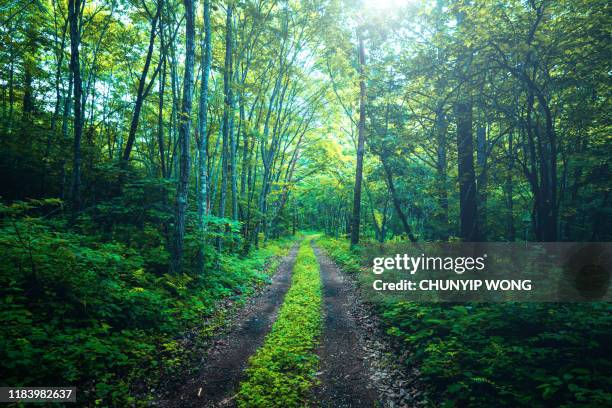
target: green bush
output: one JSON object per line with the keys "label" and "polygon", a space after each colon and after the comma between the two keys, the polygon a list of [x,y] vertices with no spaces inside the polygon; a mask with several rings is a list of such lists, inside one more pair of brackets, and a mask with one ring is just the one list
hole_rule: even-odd
{"label": "green bush", "polygon": [[612,309],[609,304],[539,304],[535,303],[467,304],[463,305],[433,304],[428,305],[400,302],[389,306],[383,313],[390,334],[400,339],[406,349],[412,351],[406,363],[420,366],[421,373],[443,406],[490,406],[494,404],[510,406],[606,406],[612,402],[609,391],[612,380],[611,374],[612,366],[607,359],[606,344],[612,344],[610,313]]}
{"label": "green bush", "polygon": [[233,295],[238,301],[251,292],[255,285],[269,280],[269,271],[276,266],[276,257],[286,252],[291,244],[290,240],[275,242],[244,257],[223,253],[218,270],[211,267],[205,277],[193,274],[171,275],[149,269],[140,248],[114,241],[106,242],[99,236],[78,234],[70,230],[60,218],[49,220],[41,214],[60,205],[56,199],[8,205],[0,204],[0,300],[0,321],[3,331],[0,341],[0,368],[3,373],[1,386],[76,385],[79,389],[79,402],[122,405],[136,401],[135,386],[140,390],[138,399],[142,399],[148,385],[153,385],[162,375],[170,375],[187,362],[179,339],[182,332],[196,330],[200,336],[209,336],[215,327],[201,326],[206,317],[214,316],[218,299]]}
{"label": "green bush", "polygon": [[249,359],[249,366],[246,371],[248,377],[240,386],[238,405],[242,407],[295,407],[305,405],[309,390],[313,384],[318,362],[318,358],[314,352],[321,329],[321,285],[318,262],[308,242],[304,240],[300,247],[294,269],[291,287],[286,296],[277,319],[265,340],[264,345]]}
{"label": "green bush", "polygon": [[317,244],[324,248],[328,254],[345,272],[355,274],[359,273],[360,269],[360,250],[358,246],[352,250],[350,248],[350,243],[346,240],[335,239],[327,237],[322,237],[317,240]]}

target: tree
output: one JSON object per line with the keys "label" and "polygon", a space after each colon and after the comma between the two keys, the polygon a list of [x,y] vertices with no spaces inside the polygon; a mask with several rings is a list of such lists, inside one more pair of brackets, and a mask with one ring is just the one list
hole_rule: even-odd
{"label": "tree", "polygon": [[185,37],[186,51],[185,68],[183,82],[183,96],[180,117],[179,133],[180,161],[177,190],[176,196],[174,233],[170,271],[176,274],[181,273],[182,267],[183,244],[185,231],[186,213],[188,201],[191,157],[190,152],[190,132],[195,60],[195,9],[193,0],[184,0],[186,27],[186,33]]}
{"label": "tree", "polygon": [[83,3],[79,0],[69,0],[68,5],[68,17],[70,28],[70,39],[71,47],[70,68],[74,90],[73,101],[74,106],[73,110],[74,114],[73,118],[74,128],[73,157],[72,182],[71,192],[73,212],[78,212],[81,208],[81,164],[82,160],[81,151],[81,143],[83,128],[82,99],[82,85],[80,61],[79,50],[81,34],[79,24],[82,7]]}
{"label": "tree", "polygon": [[474,167],[472,125],[472,104],[468,97],[462,95],[455,105],[455,114],[457,119],[458,179],[460,194],[460,237],[465,241],[470,242],[478,239],[478,217],[476,201],[476,188]]}
{"label": "tree", "polygon": [[137,92],[126,146],[122,156],[122,165],[125,167],[130,157],[136,135],[137,130],[143,103],[150,90],[159,71],[163,58],[160,56],[160,63],[155,71],[153,76],[147,85],[147,78],[153,54],[155,41],[158,31],[162,31],[158,27],[158,21],[160,20],[163,7],[163,0],[158,0],[155,14],[152,18],[149,38],[149,42],[144,66],[139,79]]}
{"label": "tree", "polygon": [[[208,173],[207,169],[208,163],[208,129],[207,125],[208,113],[208,101],[209,95],[208,90],[209,78],[212,61],[212,45],[210,15],[210,0],[204,0],[203,9],[204,36],[201,47],[201,55],[202,75],[200,87],[199,104],[199,120],[198,125],[199,141],[198,162],[199,182],[198,201],[198,223],[201,234],[205,232],[206,224],[206,218],[208,214]],[[200,274],[204,272],[204,241],[199,245],[198,260]]]}
{"label": "tree", "polygon": [[351,227],[351,245],[357,245],[359,241],[361,210],[361,193],[363,174],[363,164],[365,139],[366,91],[365,62],[365,50],[363,38],[359,34],[359,46],[358,50],[359,68],[359,114],[356,163],[355,184],[353,202],[353,209]]}

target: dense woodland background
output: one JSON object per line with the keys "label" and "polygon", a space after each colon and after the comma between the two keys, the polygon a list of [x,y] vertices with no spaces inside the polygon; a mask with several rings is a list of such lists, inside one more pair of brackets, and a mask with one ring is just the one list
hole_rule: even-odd
{"label": "dense woodland background", "polygon": [[[144,389],[142,373],[155,371],[150,381],[170,375],[185,362],[175,335],[215,312],[217,300],[231,295],[248,296],[254,283],[267,280],[266,263],[286,252],[289,242],[283,239],[303,229],[321,230],[337,238],[350,238],[353,247],[372,241],[608,241],[612,238],[610,80],[612,55],[610,3],[606,0],[376,1],[183,0],[3,0],[0,4],[0,151],[3,326],[8,328],[0,348],[7,385],[46,383],[61,371],[69,383],[87,384],[90,399],[134,400],[135,389]],[[587,323],[570,338],[549,340],[574,345],[592,336],[584,355],[601,359],[601,339],[610,338],[608,307],[591,305],[580,310],[538,306],[524,313],[543,323],[552,309],[563,321]],[[604,353],[605,366],[580,367],[588,397],[609,398],[610,358]],[[486,321],[523,312],[498,308],[478,316]],[[547,380],[549,397],[565,386]],[[576,348],[563,359],[575,369]]]}

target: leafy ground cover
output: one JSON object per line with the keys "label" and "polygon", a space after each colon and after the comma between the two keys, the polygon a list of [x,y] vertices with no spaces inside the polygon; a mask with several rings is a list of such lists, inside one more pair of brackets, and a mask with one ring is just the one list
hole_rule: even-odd
{"label": "leafy ground cover", "polygon": [[247,379],[241,383],[238,402],[239,407],[296,407],[305,405],[309,391],[314,383],[314,378],[318,364],[318,358],[315,352],[322,325],[321,285],[319,265],[308,238],[301,243],[296,261],[292,278],[292,285],[288,292],[270,333],[266,338],[264,345],[250,358],[247,370]]}
{"label": "leafy ground cover", "polygon": [[[191,271],[176,275],[167,275],[167,258],[154,255],[165,253],[159,231],[151,224],[143,224],[138,246],[87,231],[75,232],[64,219],[48,219],[41,214],[59,204],[55,199],[0,205],[0,249],[3,255],[0,261],[0,320],[4,332],[0,339],[0,369],[3,373],[1,382],[3,386],[76,385],[79,389],[79,402],[105,405],[111,402],[120,405],[142,402],[148,388],[160,378],[171,376],[185,364],[188,353],[180,340],[181,332],[196,332],[197,341],[206,339],[225,319],[217,309],[218,301],[231,297],[238,302],[249,295],[255,286],[268,280],[280,256],[286,253],[291,245],[291,240],[272,241],[264,248],[253,250],[246,256],[224,253],[220,256],[218,269],[212,268],[207,276],[199,276]],[[206,317],[209,324],[201,325]]]}
{"label": "leafy ground cover", "polygon": [[[388,334],[396,338],[402,355],[407,356],[403,362],[406,366],[418,367],[433,404],[441,406],[531,406],[581,406],[588,407],[609,406],[612,402],[612,372],[607,345],[612,344],[612,307],[606,303],[561,304],[525,303],[486,304],[482,303],[451,304],[399,302],[372,305],[382,317]],[[369,273],[367,269],[359,267],[368,260],[363,259],[358,248],[352,252],[347,241],[324,238],[317,241],[345,271],[355,274]]]}

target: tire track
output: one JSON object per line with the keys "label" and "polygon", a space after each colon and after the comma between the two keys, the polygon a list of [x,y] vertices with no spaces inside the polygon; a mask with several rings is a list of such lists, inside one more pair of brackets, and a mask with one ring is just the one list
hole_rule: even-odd
{"label": "tire track", "polygon": [[319,262],[323,286],[324,318],[324,330],[318,353],[320,357],[320,368],[319,379],[321,383],[314,391],[314,397],[317,404],[322,407],[362,407],[366,408],[376,406],[378,399],[377,391],[372,388],[369,376],[370,369],[363,349],[360,343],[359,328],[351,317],[349,311],[351,303],[350,294],[346,288],[344,278],[333,261],[317,247],[312,245]]}
{"label": "tire track", "polygon": [[291,277],[299,246],[298,242],[292,248],[290,252],[281,263],[272,279],[272,283],[255,298],[251,306],[241,311],[242,315],[237,316],[228,332],[219,336],[214,342],[208,353],[203,359],[205,364],[197,376],[189,381],[176,394],[176,399],[163,401],[160,405],[167,407],[217,407],[234,406],[233,398],[240,382],[243,378],[243,372],[247,365],[248,360],[262,344],[276,318],[278,311],[291,284]]}

